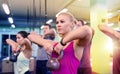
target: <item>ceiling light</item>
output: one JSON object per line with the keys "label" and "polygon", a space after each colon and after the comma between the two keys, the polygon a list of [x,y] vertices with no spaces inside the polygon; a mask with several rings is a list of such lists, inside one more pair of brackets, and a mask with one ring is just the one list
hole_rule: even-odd
{"label": "ceiling light", "polygon": [[50,19],[45,23],[49,24],[54,21],[51,19]]}
{"label": "ceiling light", "polygon": [[43,29],[44,25],[43,25],[39,28]]}
{"label": "ceiling light", "polygon": [[65,8],[64,9],[57,13],[56,16],[57,17],[60,13],[65,12],[69,11],[67,10],[69,9]]}
{"label": "ceiling light", "polygon": [[77,0],[80,1],[82,0]]}
{"label": "ceiling light", "polygon": [[7,4],[3,3],[2,5],[4,10],[7,15],[11,14],[10,13],[10,12],[9,8]]}
{"label": "ceiling light", "polygon": [[9,17],[8,20],[12,25],[13,22],[13,18],[11,17]]}
{"label": "ceiling light", "polygon": [[10,26],[13,28],[15,28],[15,25],[13,24]]}

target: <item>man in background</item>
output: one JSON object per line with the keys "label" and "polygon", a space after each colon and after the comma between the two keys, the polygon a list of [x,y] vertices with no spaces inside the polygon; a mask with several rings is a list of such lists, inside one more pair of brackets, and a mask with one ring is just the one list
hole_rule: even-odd
{"label": "man in background", "polygon": [[[91,67],[90,54],[91,49],[92,39],[91,42],[84,47],[86,48],[84,48],[82,56],[80,62],[80,66],[78,68],[77,74],[92,74],[92,68]],[[78,20],[76,23],[77,27],[80,27],[85,25],[83,20]],[[92,33],[92,38],[94,35],[94,29],[92,27],[93,32]]]}
{"label": "man in background", "polygon": [[[48,62],[48,57],[47,53],[44,49],[43,47],[39,46],[38,49],[36,60],[36,74],[50,74],[50,70],[49,72],[46,66],[47,60]],[[45,39],[47,39],[54,40],[55,38],[55,33],[54,29],[51,28],[51,25],[47,24],[44,24],[43,29],[43,33],[42,37]]]}

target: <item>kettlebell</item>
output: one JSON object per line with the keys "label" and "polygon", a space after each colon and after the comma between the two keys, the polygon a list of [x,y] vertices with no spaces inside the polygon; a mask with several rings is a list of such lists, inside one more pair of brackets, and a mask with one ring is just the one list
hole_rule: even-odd
{"label": "kettlebell", "polygon": [[48,60],[46,65],[49,70],[51,71],[58,70],[60,66],[59,60],[63,57],[63,49],[62,51],[61,49],[60,54],[57,58],[50,56],[50,58]]}

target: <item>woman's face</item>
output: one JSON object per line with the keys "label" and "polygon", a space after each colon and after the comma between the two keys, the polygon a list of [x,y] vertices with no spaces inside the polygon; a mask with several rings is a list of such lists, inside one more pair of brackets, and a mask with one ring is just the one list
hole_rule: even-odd
{"label": "woman's face", "polygon": [[23,38],[21,34],[18,33],[16,36],[16,40],[19,45],[23,44],[21,43],[24,38]]}
{"label": "woman's face", "polygon": [[68,15],[62,14],[63,15],[59,15],[56,20],[56,26],[57,32],[58,32],[60,36],[65,36],[70,30],[71,32],[72,26],[73,28],[73,23]]}

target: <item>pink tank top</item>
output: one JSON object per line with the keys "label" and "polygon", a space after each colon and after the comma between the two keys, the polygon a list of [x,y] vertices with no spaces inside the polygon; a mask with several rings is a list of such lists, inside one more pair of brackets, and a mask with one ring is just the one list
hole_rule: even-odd
{"label": "pink tank top", "polygon": [[[75,57],[74,52],[73,46],[73,42],[72,42],[64,49],[63,53],[64,51],[64,54],[62,58],[59,62],[60,62],[60,68],[59,69],[52,72],[52,74],[77,74],[77,70],[79,65],[80,65],[80,61]],[[58,54],[54,52],[52,55],[55,57],[59,56],[58,55]]]}

